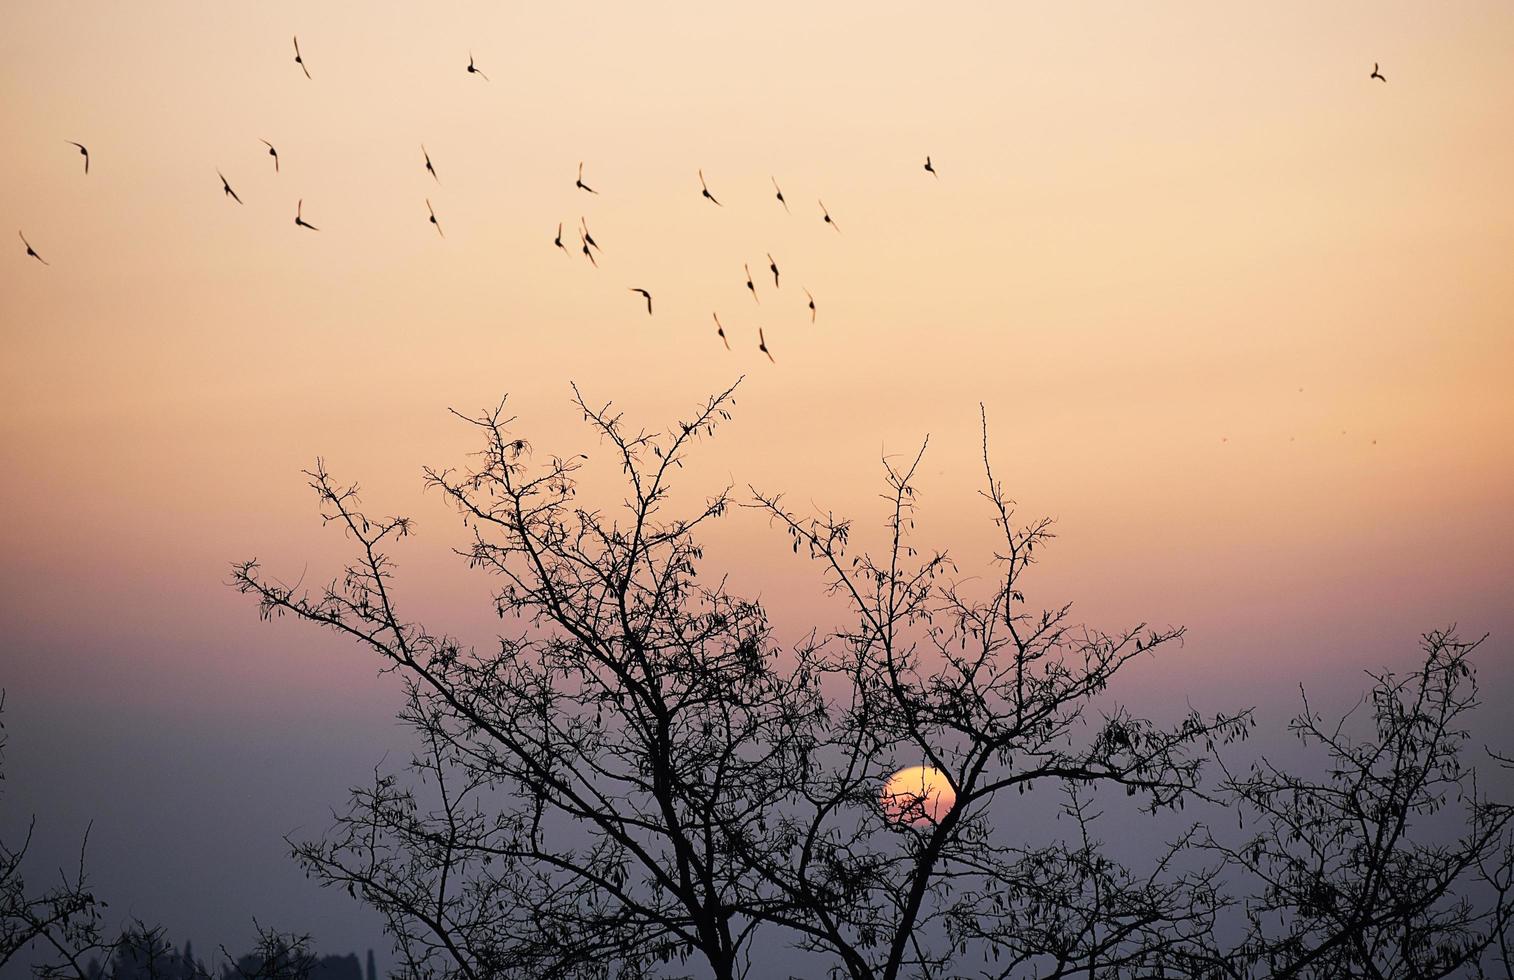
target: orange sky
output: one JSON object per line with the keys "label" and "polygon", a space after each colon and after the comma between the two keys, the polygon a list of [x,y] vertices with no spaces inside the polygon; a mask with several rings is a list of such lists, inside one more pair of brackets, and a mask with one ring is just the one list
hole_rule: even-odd
{"label": "orange sky", "polygon": [[[878,456],[932,440],[922,482],[922,540],[980,562],[988,515],[977,506],[977,402],[988,405],[999,474],[1028,513],[1057,516],[1061,537],[1037,580],[1048,599],[1077,598],[1102,626],[1139,618],[1193,626],[1181,663],[1219,676],[1266,677],[1280,656],[1299,670],[1355,672],[1449,621],[1508,636],[1514,560],[1514,180],[1514,7],[1506,3],[974,4],[943,13],[915,4],[626,5],[65,3],[11,0],[0,42],[0,234],[20,227],[51,267],[28,260],[16,238],[0,254],[0,615],[8,686],[39,703],[193,703],[260,723],[248,699],[357,697],[364,661],[291,625],[265,627],[224,584],[229,561],[259,554],[277,571],[330,573],[341,542],[321,529],[298,470],[323,453],[338,476],[363,482],[373,509],[419,516],[421,536],[400,555],[411,608],[487,639],[486,588],[445,553],[459,534],[437,498],[420,496],[420,466],[462,463],[472,437],[445,413],[510,398],[538,449],[596,452],[567,402],[569,381],[658,425],[744,372],[737,418],[687,476],[691,491],[749,482],[866,519],[877,517]],[[711,550],[796,629],[823,612],[783,536],[741,513],[717,528]],[[553,232],[585,215],[604,250],[599,270],[552,248]],[[710,312],[718,309],[738,350],[720,347]],[[657,316],[648,319],[630,285],[652,290]],[[752,264],[762,304],[744,292],[743,262]],[[442,241],[425,222],[428,196],[447,232]],[[800,286],[815,292],[820,318],[810,326]],[[780,291],[764,273],[768,251],[784,271]],[[579,159],[599,196],[573,189]],[[291,224],[299,197],[318,235]],[[313,81],[291,62],[297,31]],[[724,208],[699,198],[698,167]],[[67,139],[90,145],[90,176]],[[491,83],[464,73],[470,49]],[[218,168],[247,203],[221,196]],[[756,352],[760,324],[778,364]],[[794,213],[771,197],[776,174]],[[843,233],[820,222],[822,197]],[[421,169],[424,142],[441,183]],[[259,139],[278,145],[279,175]]]}
{"label": "orange sky", "polygon": [[[982,528],[972,503],[976,401],[987,402],[1010,488],[1033,511],[1058,515],[1065,540],[1045,574],[1115,592],[1138,553],[1145,581],[1238,604],[1259,576],[1303,603],[1340,578],[1366,595],[1413,584],[1409,555],[1456,596],[1509,580],[1514,279],[1514,86],[1509,83],[1514,14],[1507,4],[1417,5],[1062,5],[1051,11],[988,4],[943,16],[906,5],[735,13],[694,5],[651,13],[505,10],[496,5],[263,4],[242,7],[15,4],[4,43],[1,211],[54,265],[42,269],[16,249],[1,267],[6,356],[0,374],[5,609],[43,631],[90,624],[130,611],[148,633],[171,628],[170,596],[225,631],[246,626],[217,584],[224,561],[254,552],[300,559],[320,546],[297,469],[322,452],[388,509],[416,510],[419,465],[457,462],[468,437],[442,410],[483,406],[509,391],[537,445],[577,449],[587,439],[565,404],[569,379],[655,423],[745,372],[738,424],[706,455],[712,471],[857,512],[876,490],[876,456],[933,435],[926,490],[945,543],[964,548]],[[586,215],[605,251],[599,271],[550,247],[556,224]],[[739,349],[720,348],[709,312],[719,309]],[[292,32],[300,32],[313,82],[292,63]],[[658,315],[648,320],[628,285],[652,289]],[[751,520],[732,534],[759,550],[767,534]],[[88,143],[95,162],[87,179],[67,138]],[[788,278],[777,292],[762,273],[769,251]],[[754,264],[763,304],[744,293],[742,263]],[[800,285],[816,292],[820,321],[807,324]],[[219,193],[219,168],[248,203],[239,208]],[[759,324],[780,363],[769,366],[754,349]],[[424,222],[427,196],[444,222],[445,241]],[[279,146],[284,170],[275,176],[259,137]],[[778,175],[794,214],[773,201],[768,175]],[[697,196],[701,166],[724,209]],[[436,186],[420,166],[424,141],[442,178]],[[292,226],[297,197],[319,235]],[[571,186],[579,158],[597,198]],[[463,72],[470,49],[492,83]],[[822,196],[844,233],[819,222]],[[1153,617],[1175,604],[1155,591]],[[1390,83],[1366,78],[1378,60]]]}

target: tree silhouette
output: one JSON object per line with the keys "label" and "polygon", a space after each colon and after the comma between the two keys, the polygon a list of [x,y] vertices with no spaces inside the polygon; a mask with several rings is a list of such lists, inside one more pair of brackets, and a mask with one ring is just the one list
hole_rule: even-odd
{"label": "tree silhouette", "polygon": [[[1111,636],[1074,623],[1070,605],[1035,613],[1024,608],[1023,578],[1051,534],[1049,520],[1016,525],[1012,504],[992,473],[984,418],[985,497],[1000,543],[997,584],[977,594],[953,580],[957,567],[945,552],[921,553],[911,542],[916,493],[912,482],[926,446],[903,468],[885,460],[888,545],[881,556],[849,552],[851,523],[830,515],[802,518],[786,510],[780,497],[754,491],[755,503],[792,537],[793,547],[821,565],[828,590],[845,598],[855,619],[825,647],[818,663],[849,701],[824,732],[828,766],[805,786],[805,806],[782,821],[795,861],[772,869],[810,920],[796,924],[808,948],[828,950],[854,978],[947,975],[969,954],[1012,969],[1079,966],[1096,974],[1148,961],[1188,933],[1206,930],[1213,906],[1204,880],[1159,870],[1142,882],[1100,855],[1083,829],[1076,843],[1026,850],[995,831],[997,797],[1051,786],[1068,794],[1067,813],[1082,825],[1092,819],[1086,793],[1096,786],[1118,787],[1150,811],[1178,807],[1197,789],[1207,747],[1246,735],[1249,712],[1203,717],[1191,711],[1174,727],[1164,728],[1114,705],[1095,710],[1114,675],[1134,658],[1180,639],[1183,630],[1136,626]],[[948,778],[957,802],[938,820],[899,822],[880,802],[878,787],[892,770],[922,761]]]}
{"label": "tree silhouette", "polygon": [[[204,964],[195,960],[189,942],[181,953],[167,939],[164,927],[133,918],[114,932],[104,919],[108,904],[95,895],[85,868],[89,831],[82,836],[76,868],[57,870],[57,883],[36,891],[28,888],[22,869],[35,829],[34,817],[21,843],[14,847],[0,840],[0,969],[27,961],[32,975],[40,980],[216,980]],[[229,962],[219,980],[307,980],[317,961],[308,953],[309,937],[266,929],[253,920],[258,938],[254,952],[239,959],[222,950]],[[5,692],[0,688],[0,784],[5,778],[3,763],[7,737],[3,720]],[[352,973],[357,971],[357,959],[351,956]]]}
{"label": "tree silhouette", "polygon": [[[45,958],[34,971],[41,977],[85,977],[89,957],[109,953],[115,945],[105,939],[101,916],[106,904],[95,897],[84,871],[89,830],[83,835],[76,869],[71,874],[60,869],[55,883],[39,891],[29,890],[22,868],[33,838],[36,823],[33,817],[19,846],[0,842],[0,969],[28,947],[45,949]],[[3,719],[5,693],[0,689],[0,782],[4,782],[4,753],[7,742]]]}
{"label": "tree silhouette", "polygon": [[1263,759],[1241,774],[1227,774],[1223,791],[1242,822],[1258,829],[1238,842],[1221,842],[1208,832],[1202,846],[1222,856],[1231,879],[1250,888],[1245,908],[1247,939],[1222,959],[1227,976],[1422,978],[1511,974],[1510,933],[1514,879],[1514,808],[1490,799],[1465,757],[1467,717],[1478,705],[1473,653],[1483,641],[1461,642],[1454,633],[1436,632],[1424,636],[1422,668],[1406,676],[1373,673],[1364,735],[1352,733],[1353,711],[1332,725],[1312,709],[1307,699],[1290,727],[1303,744],[1324,750],[1324,779],[1288,772]]}
{"label": "tree silhouette", "polygon": [[[998,543],[992,579],[961,575],[952,557],[913,545],[917,453],[906,466],[884,459],[888,508],[882,552],[852,551],[850,521],[790,511],[782,496],[755,490],[741,504],[765,515],[818,570],[818,585],[851,611],[840,630],[813,632],[782,649],[759,602],[734,595],[704,564],[700,532],[733,509],[730,486],[692,505],[672,489],[690,451],[731,416],[733,386],[663,433],[632,429],[611,406],[574,401],[623,477],[624,502],[606,510],[577,498],[583,455],[539,457],[501,406],[468,421],[485,443],[468,469],[425,470],[425,484],[445,494],[470,532],[466,561],[498,579],[494,608],[504,625],[496,646],[481,651],[401,614],[391,548],[413,529],[405,517],[368,517],[353,486],[337,482],[319,462],[307,475],[326,520],[352,541],[356,556],[329,585],[313,591],[266,576],[255,559],[233,566],[235,587],[256,597],[263,617],[290,614],[365,644],[405,685],[404,719],[418,737],[409,777],[376,769],[321,840],[290,842],[307,873],[380,911],[408,975],[431,977],[758,976],[784,946],[826,975],[885,980],[908,976],[1327,976],[1323,932],[1281,891],[1240,897],[1229,883],[1271,871],[1265,843],[1235,844],[1177,815],[1189,802],[1262,811],[1287,795],[1258,776],[1205,787],[1204,765],[1253,727],[1250,711],[1184,715],[1166,725],[1135,715],[1111,697],[1112,678],[1135,659],[1182,639],[1183,630],[1135,625],[1110,635],[1076,623],[1070,608],[1028,609],[1022,580],[1052,535],[1048,520],[1021,524],[992,470],[984,420],[984,495]],[[1492,905],[1461,904],[1451,917],[1484,930],[1463,965],[1501,942],[1507,918],[1507,819],[1488,802],[1463,855],[1432,874],[1427,850],[1413,872],[1394,863],[1401,841],[1355,858],[1389,863],[1362,901],[1391,902],[1387,884],[1482,875]],[[1111,808],[1159,814],[1178,829],[1139,869],[1117,859],[1096,835],[1097,820]],[[1386,754],[1442,773],[1444,731],[1422,723],[1434,699],[1413,703]],[[1070,833],[1036,844],[1005,832],[1007,800],[1058,800]],[[884,799],[880,788],[897,769],[924,765],[946,784],[945,801]],[[1393,915],[1451,938],[1451,923],[1429,923],[1425,910]],[[1245,937],[1227,945],[1216,936],[1238,915]],[[1348,926],[1385,925],[1391,916],[1377,908]],[[1397,801],[1430,791],[1389,779]],[[1289,920],[1280,933],[1259,900]],[[1317,880],[1332,882],[1333,864],[1314,868]],[[1298,828],[1305,848],[1318,827]]]}
{"label": "tree silhouette", "polygon": [[354,798],[331,838],[295,848],[301,863],[325,882],[343,885],[383,913],[409,969],[467,976],[592,974],[610,961],[631,976],[697,952],[720,977],[731,977],[756,928],[784,901],[738,856],[735,840],[760,841],[774,801],[795,794],[822,702],[806,671],[780,672],[762,608],[698,580],[696,530],[729,507],[723,491],[682,519],[665,516],[670,480],[691,445],[727,419],[728,390],[663,439],[626,430],[619,416],[577,400],[589,422],[618,454],[631,494],[624,513],[611,515],[576,504],[575,476],[583,459],[552,457],[540,470],[528,471],[529,444],[510,433],[499,410],[472,421],[487,439],[477,467],[467,472],[427,471],[427,483],[452,499],[475,534],[468,561],[501,577],[496,610],[516,631],[491,651],[464,651],[455,640],[400,618],[390,586],[393,565],[383,548],[411,528],[405,518],[370,519],[356,509],[356,489],[337,485],[320,465],[309,474],[326,516],[356,541],[360,558],[316,598],[262,578],[254,561],[236,568],[237,584],[260,597],[264,614],[289,611],[364,642],[404,675],[409,700],[404,715],[427,747],[413,767],[434,790],[434,805],[423,808],[412,789],[381,773]]}
{"label": "tree silhouette", "polygon": [[221,951],[228,964],[222,969],[220,980],[308,980],[320,962],[310,949],[310,935],[268,929],[254,922],[257,936],[253,950],[240,957],[235,957],[222,945]]}

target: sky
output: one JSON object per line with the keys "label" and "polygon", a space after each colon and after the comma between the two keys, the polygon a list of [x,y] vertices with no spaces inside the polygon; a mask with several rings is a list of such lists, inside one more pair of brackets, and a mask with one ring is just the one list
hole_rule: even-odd
{"label": "sky", "polygon": [[[880,457],[913,453],[925,437],[918,539],[987,571],[992,527],[981,498],[979,406],[987,413],[995,470],[1026,516],[1054,516],[1059,538],[1036,571],[1032,599],[1073,600],[1094,625],[1187,624],[1187,643],[1131,677],[1131,697],[1288,713],[1301,682],[1348,705],[1366,667],[1411,663],[1418,634],[1456,622],[1466,634],[1492,633],[1483,666],[1490,692],[1514,692],[1506,652],[1514,624],[1514,385],[1514,8],[1507,3],[975,4],[556,5],[7,0],[0,32],[0,235],[19,228],[50,266],[28,259],[18,237],[0,254],[0,657],[9,742],[0,832],[38,814],[40,864],[64,862],[88,823],[96,878],[115,905],[203,942],[243,943],[252,919],[315,931],[324,951],[383,947],[375,922],[341,895],[316,891],[285,857],[284,835],[317,834],[346,788],[407,742],[392,719],[398,688],[358,650],[290,622],[267,624],[227,584],[231,562],[257,556],[276,574],[330,578],[345,555],[299,473],[319,456],[376,511],[415,516],[419,533],[397,553],[407,611],[487,645],[490,585],[451,555],[463,532],[437,495],[421,493],[421,466],[463,465],[474,437],[447,409],[475,412],[504,398],[538,452],[603,454],[571,405],[571,383],[647,426],[664,426],[741,377],[735,419],[683,475],[690,494],[751,485],[882,528]],[[779,531],[741,510],[712,529],[708,553],[793,636],[842,615]],[[603,248],[595,269],[577,251],[581,218]],[[590,468],[590,486],[614,504],[613,471]],[[297,33],[311,79],[292,62]],[[699,169],[722,207],[699,196]]]}

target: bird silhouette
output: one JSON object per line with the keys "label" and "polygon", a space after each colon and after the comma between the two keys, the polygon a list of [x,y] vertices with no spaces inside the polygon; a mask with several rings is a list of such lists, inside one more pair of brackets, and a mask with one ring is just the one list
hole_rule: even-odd
{"label": "bird silhouette", "polygon": [[702,169],[698,171],[702,189],[702,196],[718,206],[723,206],[710,192],[703,176]]}
{"label": "bird silhouette", "polygon": [[746,287],[752,294],[755,300],[760,304],[760,300],[757,295],[752,277],[748,265],[744,264],[744,268],[746,276]]}
{"label": "bird silhouette", "polygon": [[575,187],[592,194],[599,193],[582,181],[584,167],[584,163],[582,160],[578,166],[578,176],[575,182]]}
{"label": "bird silhouette", "polygon": [[243,202],[233,189],[225,177],[219,170],[217,172],[223,184],[223,193],[235,200],[237,204],[242,204]]}
{"label": "bird silhouette", "polygon": [[717,333],[728,351],[731,349],[729,341],[721,323],[718,318],[718,313],[711,313],[717,325]]}
{"label": "bird silhouette", "polygon": [[275,162],[276,173],[278,173],[280,169],[280,165],[278,152],[270,142],[264,139],[260,139],[260,142],[264,143],[268,148],[269,155],[272,156]]}
{"label": "bird silhouette", "polygon": [[831,226],[839,233],[839,225],[836,224],[823,203],[823,201],[819,201],[820,206],[823,214],[823,221]]}
{"label": "bird silhouette", "polygon": [[816,305],[812,295],[806,287],[804,291],[808,299],[808,308],[811,313],[812,323],[815,323],[816,311]]}
{"label": "bird silhouette", "polygon": [[566,254],[568,251],[561,238],[563,227],[563,225],[560,221],[555,239],[554,240],[554,245],[563,250]]}
{"label": "bird silhouette", "polygon": [[297,34],[293,39],[294,47],[296,54],[294,61],[300,66],[308,80],[311,78],[308,68],[303,60],[298,41]]}
{"label": "bird silhouette", "polygon": [[759,350],[767,356],[771,363],[776,363],[767,346],[765,340],[765,335],[761,327],[759,327]]}
{"label": "bird silhouette", "polygon": [[439,184],[439,178],[426,149],[423,143],[422,145],[423,155],[425,168],[431,175],[435,181]]}
{"label": "bird silhouette", "polygon": [[582,215],[580,221],[580,228],[582,237],[586,244],[596,250],[602,251],[587,228],[586,220]]}
{"label": "bird silhouette", "polygon": [[51,265],[37,253],[26,239],[23,232],[18,229],[18,234],[26,248],[26,256],[36,259],[44,265]]}
{"label": "bird silhouette", "polygon": [[776,198],[784,207],[786,212],[789,212],[789,207],[781,189],[777,183],[775,177],[770,177],[776,192]]}
{"label": "bird silhouette", "polygon": [[1386,82],[1386,78],[1380,74],[1378,63],[1374,63],[1374,68],[1369,78],[1375,78],[1384,82]]}
{"label": "bird silhouette", "polygon": [[487,82],[489,80],[488,76],[476,67],[472,53],[470,50],[469,61],[466,71],[471,74],[477,74]]}
{"label": "bird silhouette", "polygon": [[296,226],[306,228],[315,231],[319,231],[319,229],[303,220],[302,213],[302,198],[297,202],[297,215],[295,219]]}
{"label": "bird silhouette", "polygon": [[426,199],[429,215],[429,220],[436,228],[440,236],[444,238],[445,236],[440,225],[430,201]]}
{"label": "bird silhouette", "polygon": [[779,283],[780,273],[775,261],[770,253],[766,253],[769,260],[769,268],[773,275],[775,283],[775,288],[779,288]]}
{"label": "bird silhouette", "polygon": [[65,141],[77,147],[84,159],[84,173],[88,176],[90,164],[90,157],[88,149],[82,144],[75,141]]}
{"label": "bird silhouette", "polygon": [[637,287],[629,287],[630,291],[637,293],[645,297],[648,315],[652,315],[652,298],[650,293],[645,289]]}
{"label": "bird silhouette", "polygon": [[934,177],[939,177],[933,166],[930,155],[927,155],[923,169]]}
{"label": "bird silhouette", "polygon": [[592,265],[597,268],[597,262],[592,253],[590,246],[590,240],[586,234],[581,231],[582,252],[590,260]]}

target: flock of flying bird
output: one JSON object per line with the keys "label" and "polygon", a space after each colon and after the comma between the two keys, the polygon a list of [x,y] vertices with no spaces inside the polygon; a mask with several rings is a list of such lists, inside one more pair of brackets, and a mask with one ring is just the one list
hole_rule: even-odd
{"label": "flock of flying bird", "polygon": [[[598,263],[595,254],[599,248],[588,228],[585,218],[581,216],[578,231],[581,252],[597,269]],[[584,181],[584,162],[580,160],[574,186],[579,190],[596,196],[599,192]],[[701,168],[697,172],[703,198],[720,207],[724,206],[711,191]],[[745,287],[752,295],[755,302],[761,303],[749,265],[744,263]],[[642,287],[627,287],[643,298],[648,316],[653,315],[653,299],[650,291]],[[766,254],[769,270],[773,276],[775,289],[781,287],[781,272],[771,252]],[[729,338],[717,312],[711,314],[717,329],[717,334],[727,350],[731,349]],[[817,308],[813,295],[808,288],[803,288],[812,323],[816,320]],[[773,361],[773,357],[767,345],[763,328],[758,327],[758,350]],[[570,250],[563,240],[563,223],[559,222],[556,235],[553,240],[554,246],[569,254]],[[840,230],[821,199],[819,205],[823,222],[839,232]],[[774,176],[772,181],[776,199],[788,213],[789,205]],[[928,155],[924,169],[936,175]],[[434,212],[430,221],[436,223]],[[427,159],[427,170],[431,166]]]}
{"label": "flock of flying bird", "polygon": [[[596,255],[600,248],[589,229],[585,218],[581,216],[577,230],[579,238],[579,251],[595,268],[599,267]],[[600,193],[584,180],[585,162],[579,161],[574,187],[593,196]],[[711,191],[701,168],[697,170],[702,197],[716,206],[725,207]],[[648,316],[653,315],[653,296],[647,288],[632,286],[627,289],[643,298]],[[749,265],[744,263],[745,287],[752,295],[755,302],[761,303]],[[781,287],[781,272],[771,253],[766,253],[769,270],[773,276],[775,289]],[[712,315],[718,336],[727,349],[731,349],[730,340],[716,311]],[[564,224],[560,221],[552,244],[568,255],[571,251],[563,239]],[[789,213],[789,205],[775,178],[770,178],[773,184],[775,200]],[[763,328],[758,327],[758,350],[773,361],[773,357],[767,345]],[[812,324],[816,320],[817,309],[813,294],[803,287]],[[839,228],[822,201],[818,201],[823,222],[839,232]],[[935,175],[935,170],[927,156],[924,169]],[[428,156],[425,167],[436,177]],[[436,218],[433,211],[430,221],[436,225]],[[470,55],[470,71],[475,70]]]}
{"label": "flock of flying bird", "polygon": [[[585,218],[581,217],[578,228],[580,251],[594,267],[599,268],[596,253],[601,250],[589,230]],[[314,80],[295,35],[293,39],[294,61],[307,79]],[[223,195],[239,205],[244,203],[225,175],[217,168]],[[584,162],[580,161],[574,185],[576,189],[595,196],[600,193],[584,181]],[[702,197],[717,206],[724,206],[711,191],[700,168],[698,174]],[[298,228],[314,231],[321,230],[303,218],[303,199],[299,199],[294,222]],[[426,146],[421,145],[424,170],[439,184],[440,180]],[[471,51],[464,71],[487,82],[490,78],[478,66]],[[33,247],[22,231],[18,231],[28,256],[45,265],[51,265]],[[650,291],[641,287],[627,287],[644,300],[648,316],[653,314],[653,299]],[[428,220],[440,236],[446,237],[431,201],[426,198]],[[839,233],[840,228],[821,199],[819,205],[821,221]],[[273,161],[276,174],[281,171],[279,153],[274,144],[265,139],[260,139]],[[731,343],[717,312],[712,314],[718,336],[729,351]],[[749,266],[745,265],[745,286],[756,302],[761,303]],[[83,157],[85,176],[90,173],[90,152],[84,144],[69,139]],[[766,253],[775,288],[779,288],[781,275],[778,265],[771,253]],[[772,181],[776,201],[789,213],[789,204],[775,176]],[[803,287],[812,324],[816,320],[817,309],[813,293]],[[758,327],[758,350],[773,361],[763,329]],[[559,223],[553,245],[567,253],[571,252],[563,239],[563,224]],[[934,177],[939,177],[928,155],[922,168]]]}
{"label": "flock of flying bird", "polygon": [[[586,219],[581,216],[578,228],[581,252],[596,269],[598,265],[595,253],[600,250],[588,228]],[[293,38],[294,60],[307,79],[314,79],[304,59],[296,34]],[[584,181],[584,162],[580,160],[574,185],[576,189],[595,196],[600,193]],[[697,171],[702,197],[716,206],[724,207],[711,191],[701,168]],[[218,169],[223,194],[239,205],[244,203],[223,173]],[[21,230],[17,232],[25,247],[25,255],[45,265],[50,264],[38,253]],[[303,199],[299,199],[294,224],[299,228],[317,232],[321,229],[303,219]],[[749,265],[744,263],[745,287],[757,303],[761,303]],[[649,316],[653,314],[653,299],[650,290],[634,286],[627,289],[643,298]],[[90,152],[81,142],[67,140],[69,144],[76,147],[83,158],[83,173],[90,173]],[[423,143],[421,147],[425,171],[440,184],[439,176]],[[446,237],[431,202],[427,197],[428,220],[441,237]],[[839,233],[840,229],[822,200],[818,200],[822,221]],[[465,71],[487,82],[489,78],[476,64],[471,51]],[[727,349],[731,349],[729,338],[717,312],[712,314],[719,337]],[[766,253],[775,288],[780,288],[780,269],[771,253]],[[266,139],[260,139],[273,159],[276,173],[281,170],[278,149]],[[771,177],[776,200],[789,213],[789,205],[776,178]],[[563,225],[560,221],[553,244],[565,253],[571,252],[563,239]],[[804,288],[811,322],[815,322],[817,311],[815,300],[808,288]],[[773,361],[763,330],[758,328],[759,351]],[[922,169],[933,177],[940,178],[928,154]],[[1369,78],[1387,82],[1375,62]]]}

